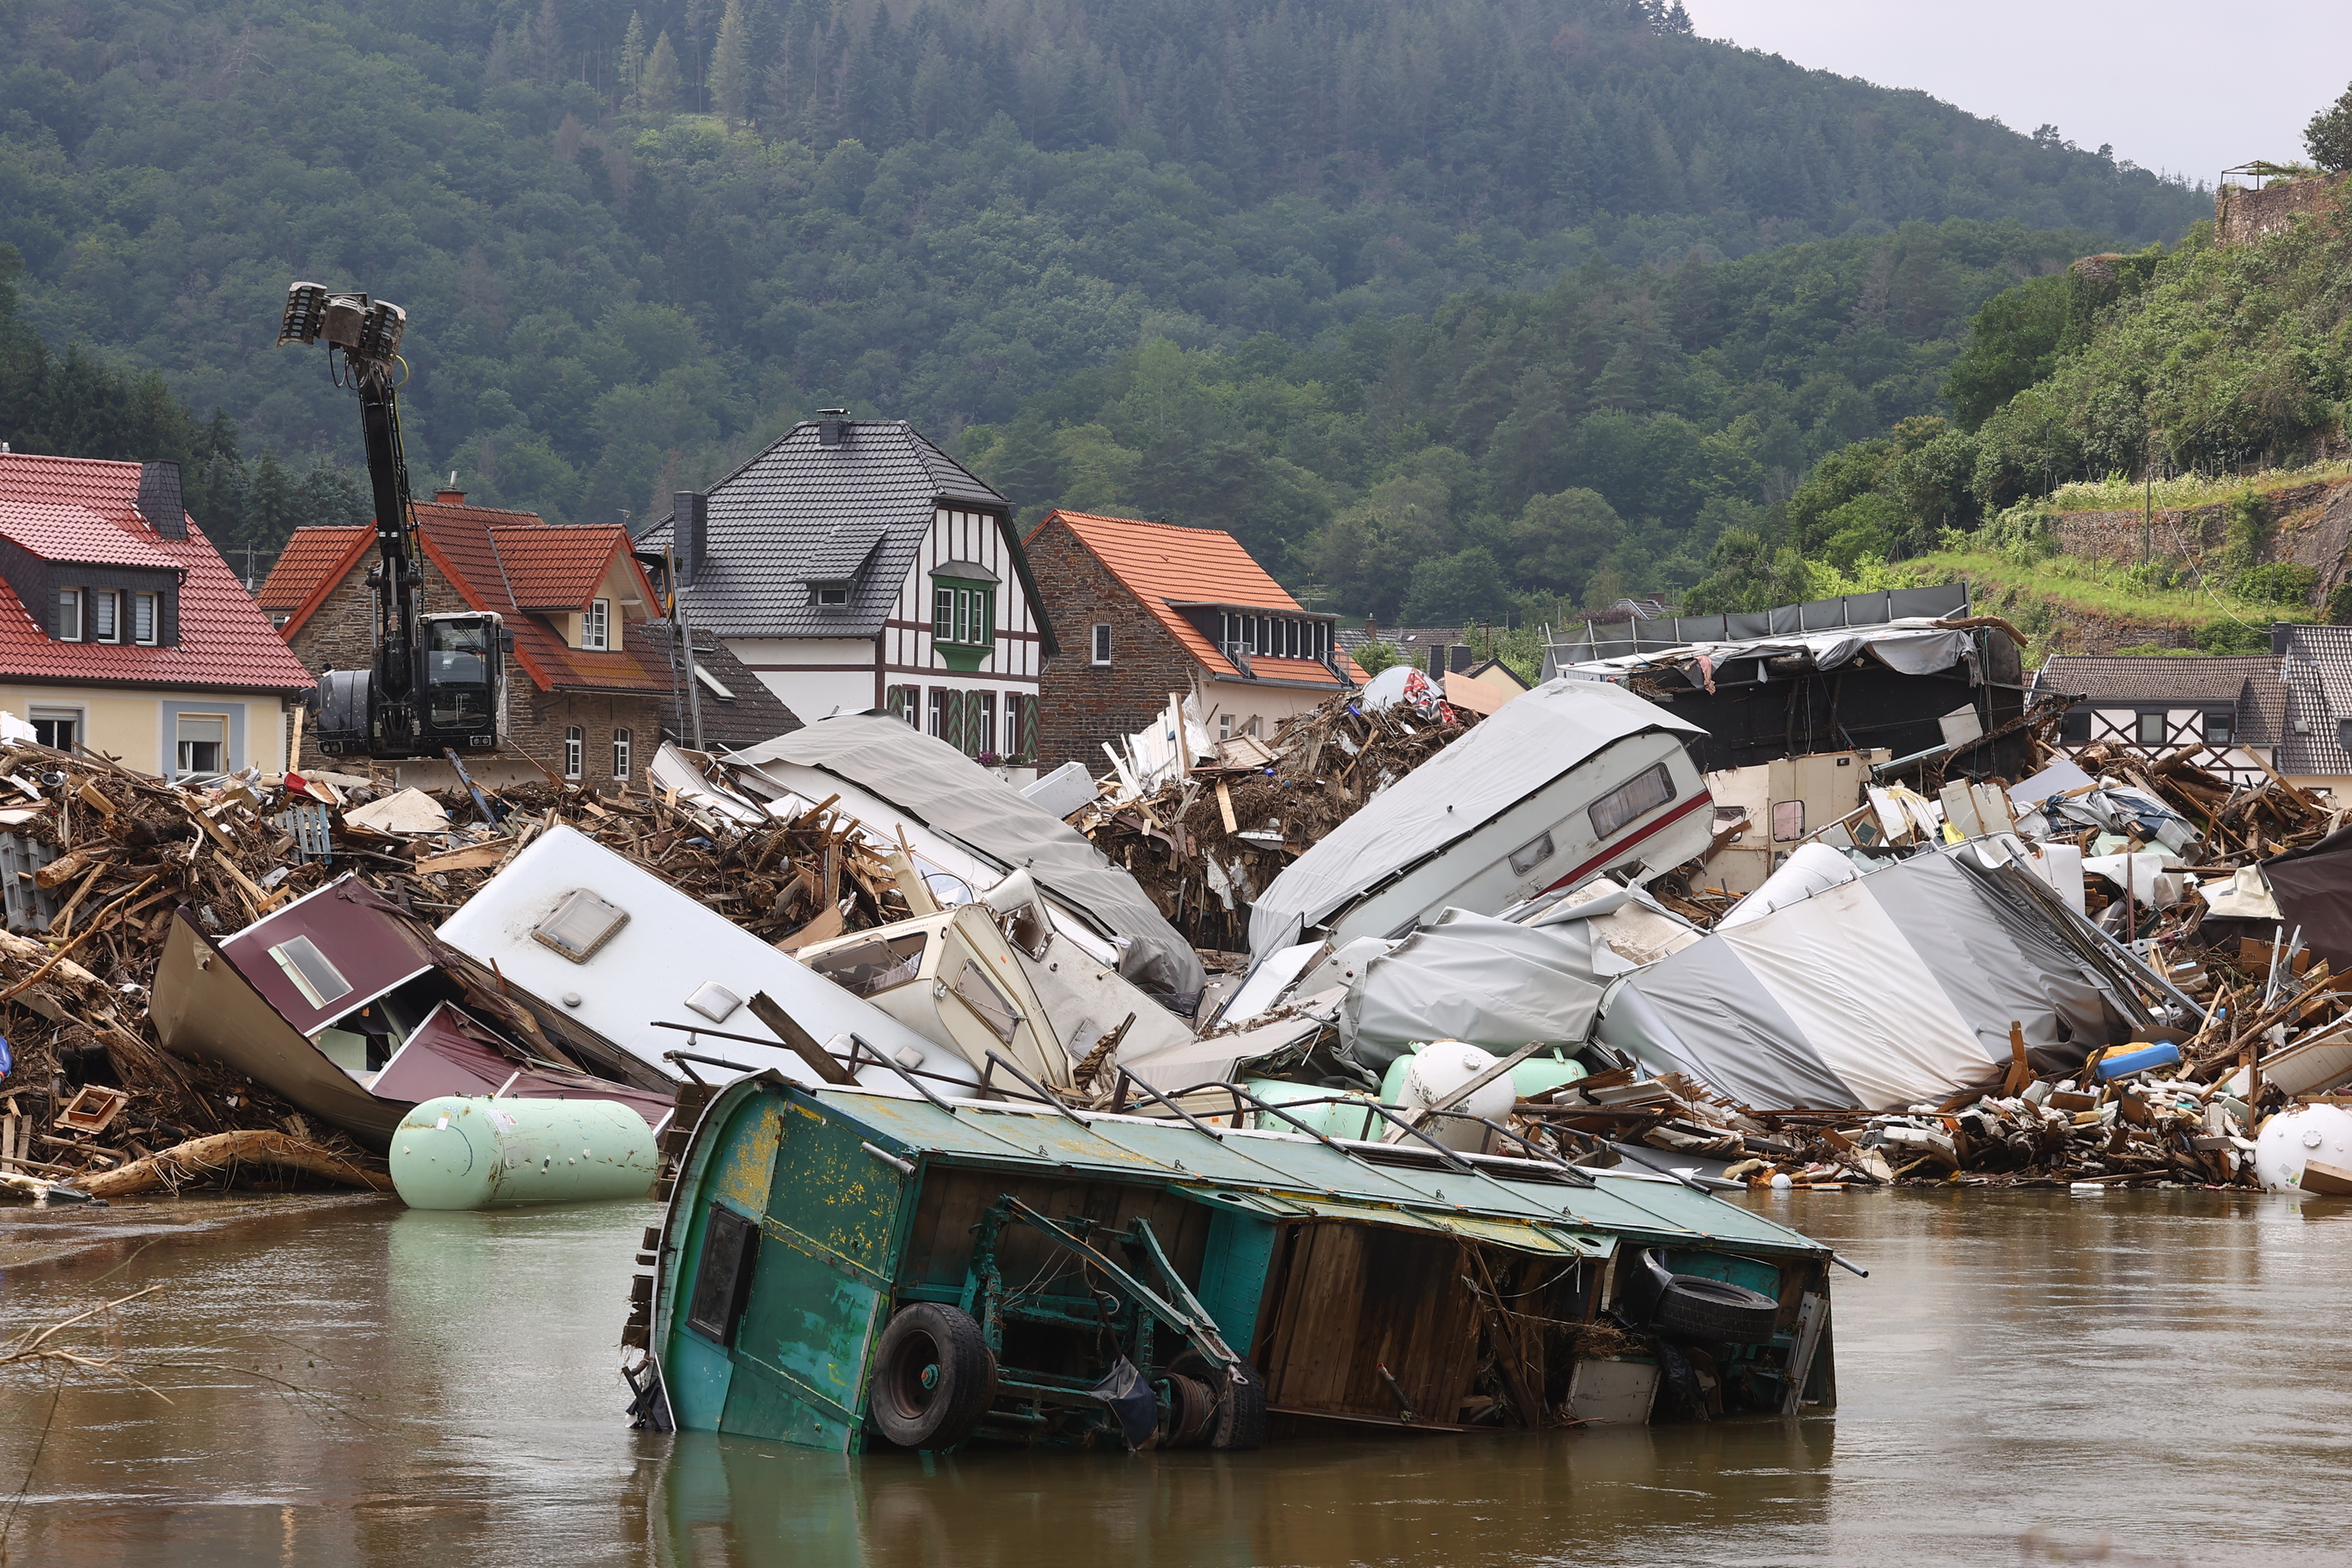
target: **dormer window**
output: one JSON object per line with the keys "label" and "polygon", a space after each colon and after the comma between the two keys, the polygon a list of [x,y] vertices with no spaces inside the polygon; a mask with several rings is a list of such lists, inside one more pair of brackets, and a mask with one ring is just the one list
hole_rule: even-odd
{"label": "dormer window", "polygon": [[846,583],[817,584],[814,590],[814,603],[821,607],[834,607],[845,606],[849,601],[849,586]]}
{"label": "dormer window", "polygon": [[111,590],[93,590],[88,595],[89,633],[91,641],[102,643],[114,643],[121,640],[119,616],[119,595]]}
{"label": "dormer window", "polygon": [[82,637],[83,590],[70,587],[59,590],[57,637],[59,641],[79,641]]}
{"label": "dormer window", "polygon": [[149,592],[134,592],[132,595],[131,628],[133,640],[141,646],[154,646],[157,640],[158,623],[158,595]]}
{"label": "dormer window", "polygon": [[611,600],[604,598],[595,598],[581,616],[581,648],[587,651],[605,651],[609,649]]}

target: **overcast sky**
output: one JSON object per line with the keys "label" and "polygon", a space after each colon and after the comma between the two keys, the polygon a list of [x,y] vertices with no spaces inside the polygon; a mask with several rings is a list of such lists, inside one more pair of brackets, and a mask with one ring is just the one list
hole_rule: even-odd
{"label": "overcast sky", "polygon": [[2343,92],[2352,76],[2352,5],[2338,0],[1684,0],[1698,34],[1780,55],[1795,63],[1901,88],[1914,88],[2025,133],[2046,122],[2083,148],[2112,143],[2116,157],[2210,184],[2222,168],[2262,157],[2282,161],[2303,157],[2302,129],[2314,112]]}

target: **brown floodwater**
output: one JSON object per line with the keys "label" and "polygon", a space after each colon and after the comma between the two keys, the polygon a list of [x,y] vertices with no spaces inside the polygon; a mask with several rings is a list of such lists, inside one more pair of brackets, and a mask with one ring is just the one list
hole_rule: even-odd
{"label": "brown floodwater", "polygon": [[1833,1310],[1842,1409],[1833,1416],[1521,1436],[1351,1436],[1240,1455],[881,1457],[850,1459],[753,1442],[626,1431],[616,1342],[646,1204],[438,1215],[373,1198],[194,1198],[94,1210],[0,1208],[0,1331],[152,1284],[100,1343],[163,1396],[103,1382],[0,1384],[0,1494],[21,1494],[2,1550],[8,1563],[461,1564],[743,1563],[813,1568],[1159,1565],[1901,1564],[2084,1560],[2310,1564],[2352,1562],[2352,1202],[2183,1193],[1956,1194],[1870,1192],[1747,1199],[1870,1266],[1871,1279],[1837,1276]]}

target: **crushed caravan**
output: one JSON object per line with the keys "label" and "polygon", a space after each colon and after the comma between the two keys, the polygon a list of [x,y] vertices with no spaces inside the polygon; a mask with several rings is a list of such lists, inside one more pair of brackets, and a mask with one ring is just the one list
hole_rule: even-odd
{"label": "crushed caravan", "polygon": [[1688,747],[1701,733],[1695,725],[1622,688],[1591,681],[1559,679],[1526,693],[1383,791],[1290,864],[1256,899],[1249,930],[1255,961],[1310,939],[1398,938],[1453,906],[1485,915],[1610,870],[1644,880],[1668,875],[1704,854],[1712,843],[1711,798]]}
{"label": "crushed caravan", "polygon": [[1826,1247],[1674,1180],[1580,1169],[1556,1159],[1477,1157],[1418,1142],[1391,1145],[1066,1109],[801,1086],[765,1073],[721,1090],[694,1131],[661,1225],[648,1231],[625,1343],[646,1353],[630,1371],[637,1425],[765,1438],[841,1452],[1003,1443],[1036,1447],[1248,1447],[1329,1422],[1444,1432],[1560,1426],[1833,1407]]}
{"label": "crushed caravan", "polygon": [[613,1100],[629,1105],[658,1131],[671,1111],[672,1079],[553,1005],[516,991],[494,970],[445,946],[429,929],[348,873],[216,943],[180,912],[167,929],[151,1009],[160,1040],[174,1053],[222,1062],[379,1152],[414,1104],[444,1096],[495,1094],[516,1099]]}
{"label": "crushed caravan", "polygon": [[1206,981],[1198,955],[1124,868],[1115,866],[1084,837],[944,742],[881,713],[834,716],[725,759],[744,788],[759,784],[813,804],[832,800],[869,829],[887,837],[899,826],[920,827],[971,867],[970,895],[1021,868],[1034,876],[1065,931],[1088,933],[1100,956],[1179,1013],[1190,1015]]}

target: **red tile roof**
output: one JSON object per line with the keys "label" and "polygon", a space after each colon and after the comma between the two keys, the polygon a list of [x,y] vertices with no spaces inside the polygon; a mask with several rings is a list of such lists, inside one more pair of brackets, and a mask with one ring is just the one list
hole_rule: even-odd
{"label": "red tile roof", "polygon": [[[1198,661],[1214,674],[1240,677],[1242,672],[1172,605],[1185,603],[1223,604],[1281,614],[1307,614],[1233,536],[1223,531],[1055,510],[1029,535],[1030,542],[1059,521]],[[1257,678],[1339,687],[1328,669],[1314,661],[1259,657],[1250,659]],[[1359,684],[1368,678],[1349,660],[1345,667]]]}
{"label": "red tile roof", "polygon": [[53,559],[178,570],[181,574],[178,646],[163,647],[55,641],[13,591],[0,585],[0,676],[109,684],[268,691],[308,690],[314,683],[209,541],[191,520],[185,540],[156,534],[137,510],[140,463],[0,453],[0,505],[7,508],[9,537],[48,539],[50,529],[69,528],[77,542],[25,546]]}
{"label": "red tile roof", "polygon": [[158,550],[87,507],[37,504],[0,500],[0,534],[41,559],[53,562],[179,571],[181,565]]}
{"label": "red tile roof", "polygon": [[515,602],[528,609],[571,612],[584,608],[607,574],[614,555],[628,546],[626,531],[616,525],[560,528],[541,527],[528,530],[502,527],[496,530],[499,554]]}
{"label": "red tile roof", "polygon": [[[650,584],[628,552],[628,535],[618,526],[556,527],[530,512],[438,501],[414,503],[425,552],[458,589],[469,608],[499,612],[517,636],[516,660],[541,690],[569,688],[670,692],[670,675],[655,652],[624,635],[622,651],[599,653],[570,648],[544,615],[584,609],[620,556],[649,605],[654,600]],[[263,606],[290,615],[282,633],[289,639],[367,554],[375,537],[370,527],[299,529],[258,595]]]}
{"label": "red tile roof", "polygon": [[278,629],[289,640],[320,607],[330,594],[371,549],[375,536],[372,526],[351,527],[307,527],[295,530],[255,597],[266,612],[289,617]]}

